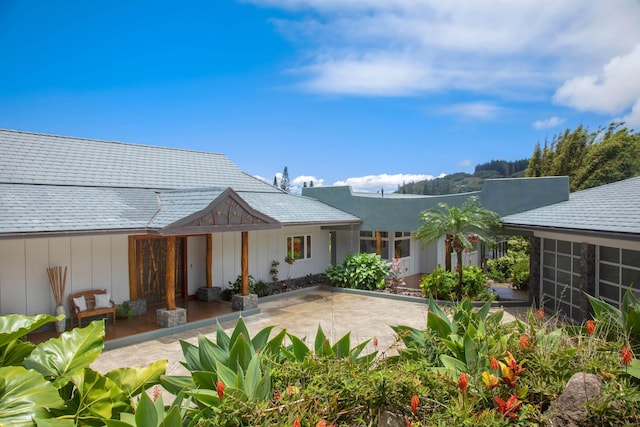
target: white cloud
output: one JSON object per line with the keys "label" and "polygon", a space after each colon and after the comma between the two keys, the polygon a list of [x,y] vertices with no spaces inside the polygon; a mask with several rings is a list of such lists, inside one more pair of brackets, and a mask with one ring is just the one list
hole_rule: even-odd
{"label": "white cloud", "polygon": [[567,105],[582,111],[593,111],[602,113],[621,114],[632,108],[636,109],[626,117],[638,123],[637,116],[638,103],[640,99],[640,49],[640,42],[630,51],[623,55],[617,56],[610,60],[603,68],[599,75],[585,75],[573,78],[565,82],[556,92],[554,96],[554,101],[560,104]]}
{"label": "white cloud", "polygon": [[300,48],[300,62],[290,68],[301,79],[300,86],[316,92],[355,95],[389,96],[410,95],[441,90],[458,90],[514,96],[536,96],[553,91],[557,86],[578,76],[597,73],[607,61],[630,51],[640,40],[640,2],[625,0],[594,1],[574,0],[525,0],[513,2],[498,0],[420,0],[244,0],[255,5],[294,11],[273,22],[277,29]]}
{"label": "white cloud", "polygon": [[564,120],[556,116],[552,116],[552,117],[542,120],[538,120],[533,123],[534,128],[539,130],[551,128],[555,127],[561,124]]}
{"label": "white cloud", "polygon": [[474,102],[472,103],[464,103],[447,106],[440,108],[439,112],[446,114],[451,114],[469,118],[480,119],[491,119],[497,117],[502,110],[502,108],[491,103],[479,102]]}
{"label": "white cloud", "polygon": [[472,166],[472,161],[468,159],[463,159],[465,160],[461,160],[458,164],[458,167],[464,168],[468,168]]}
{"label": "white cloud", "polygon": [[[384,189],[385,192],[390,193],[397,191],[398,187],[406,183],[428,180],[436,178],[434,175],[410,174],[396,174],[392,175],[386,174],[380,174],[378,175],[371,175],[360,177],[352,177],[345,180],[334,182],[333,185],[338,186],[350,186],[354,192],[370,192],[374,193]],[[440,177],[445,175],[441,174]]]}

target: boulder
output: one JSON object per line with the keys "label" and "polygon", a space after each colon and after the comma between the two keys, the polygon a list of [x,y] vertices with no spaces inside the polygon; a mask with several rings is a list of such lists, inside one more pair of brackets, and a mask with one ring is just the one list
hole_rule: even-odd
{"label": "boulder", "polygon": [[602,393],[602,381],[597,375],[584,373],[576,373],[570,379],[566,385],[564,390],[560,395],[556,401],[552,403],[544,418],[549,419],[548,426],[580,427],[586,425],[587,409],[587,403],[592,402],[600,398]]}

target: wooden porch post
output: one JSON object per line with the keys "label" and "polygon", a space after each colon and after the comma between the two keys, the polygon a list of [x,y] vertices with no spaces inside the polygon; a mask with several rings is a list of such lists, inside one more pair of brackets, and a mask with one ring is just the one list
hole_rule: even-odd
{"label": "wooden porch post", "polygon": [[166,266],[166,300],[167,310],[176,310],[175,291],[175,278],[176,270],[175,272],[176,254],[176,236],[169,236],[167,240],[168,249],[167,247]]}
{"label": "wooden porch post", "polygon": [[206,288],[213,288],[212,277],[212,256],[213,258],[212,250],[213,252],[212,243],[212,234],[207,234],[206,239]]}
{"label": "wooden porch post", "polygon": [[382,236],[380,231],[376,231],[375,236],[376,234],[376,254],[379,256],[381,256],[382,252]]}
{"label": "wooden porch post", "polygon": [[242,232],[241,261],[242,287],[241,292],[241,296],[249,296],[248,266],[248,234],[247,230]]}
{"label": "wooden porch post", "polygon": [[128,236],[128,272],[129,280],[130,300],[134,302],[137,298],[137,263],[135,237],[133,236]]}

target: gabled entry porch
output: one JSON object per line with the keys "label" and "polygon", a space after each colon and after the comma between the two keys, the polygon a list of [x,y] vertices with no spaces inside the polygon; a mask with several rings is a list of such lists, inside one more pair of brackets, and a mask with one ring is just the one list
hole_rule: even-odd
{"label": "gabled entry porch", "polygon": [[[145,300],[150,308],[155,310],[158,323],[163,327],[173,327],[187,322],[187,308],[178,306],[177,301],[188,301],[199,297],[205,301],[219,300],[220,288],[215,287],[212,279],[214,260],[213,239],[221,237],[223,233],[241,233],[241,264],[242,290],[240,295],[233,296],[232,307],[237,310],[245,310],[257,307],[257,297],[249,295],[249,231],[281,228],[281,223],[254,209],[235,192],[229,188],[224,190],[190,191],[172,191],[159,193],[163,207],[154,221],[162,222],[164,226],[153,234],[129,236],[128,253],[130,301]],[[189,239],[198,237],[205,242],[203,267],[198,271],[187,267]],[[179,205],[186,200],[193,200],[195,194],[202,197],[216,196],[204,208],[183,217],[185,211],[193,212],[193,207]],[[188,293],[189,274],[200,276],[198,282],[203,284],[197,293]]]}

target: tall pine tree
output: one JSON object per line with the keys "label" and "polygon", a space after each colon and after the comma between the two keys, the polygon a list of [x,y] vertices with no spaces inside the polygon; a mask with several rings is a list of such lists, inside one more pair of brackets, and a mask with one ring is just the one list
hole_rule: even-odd
{"label": "tall pine tree", "polygon": [[287,165],[286,167],[285,165],[280,183],[280,188],[287,193],[290,193],[290,184]]}

